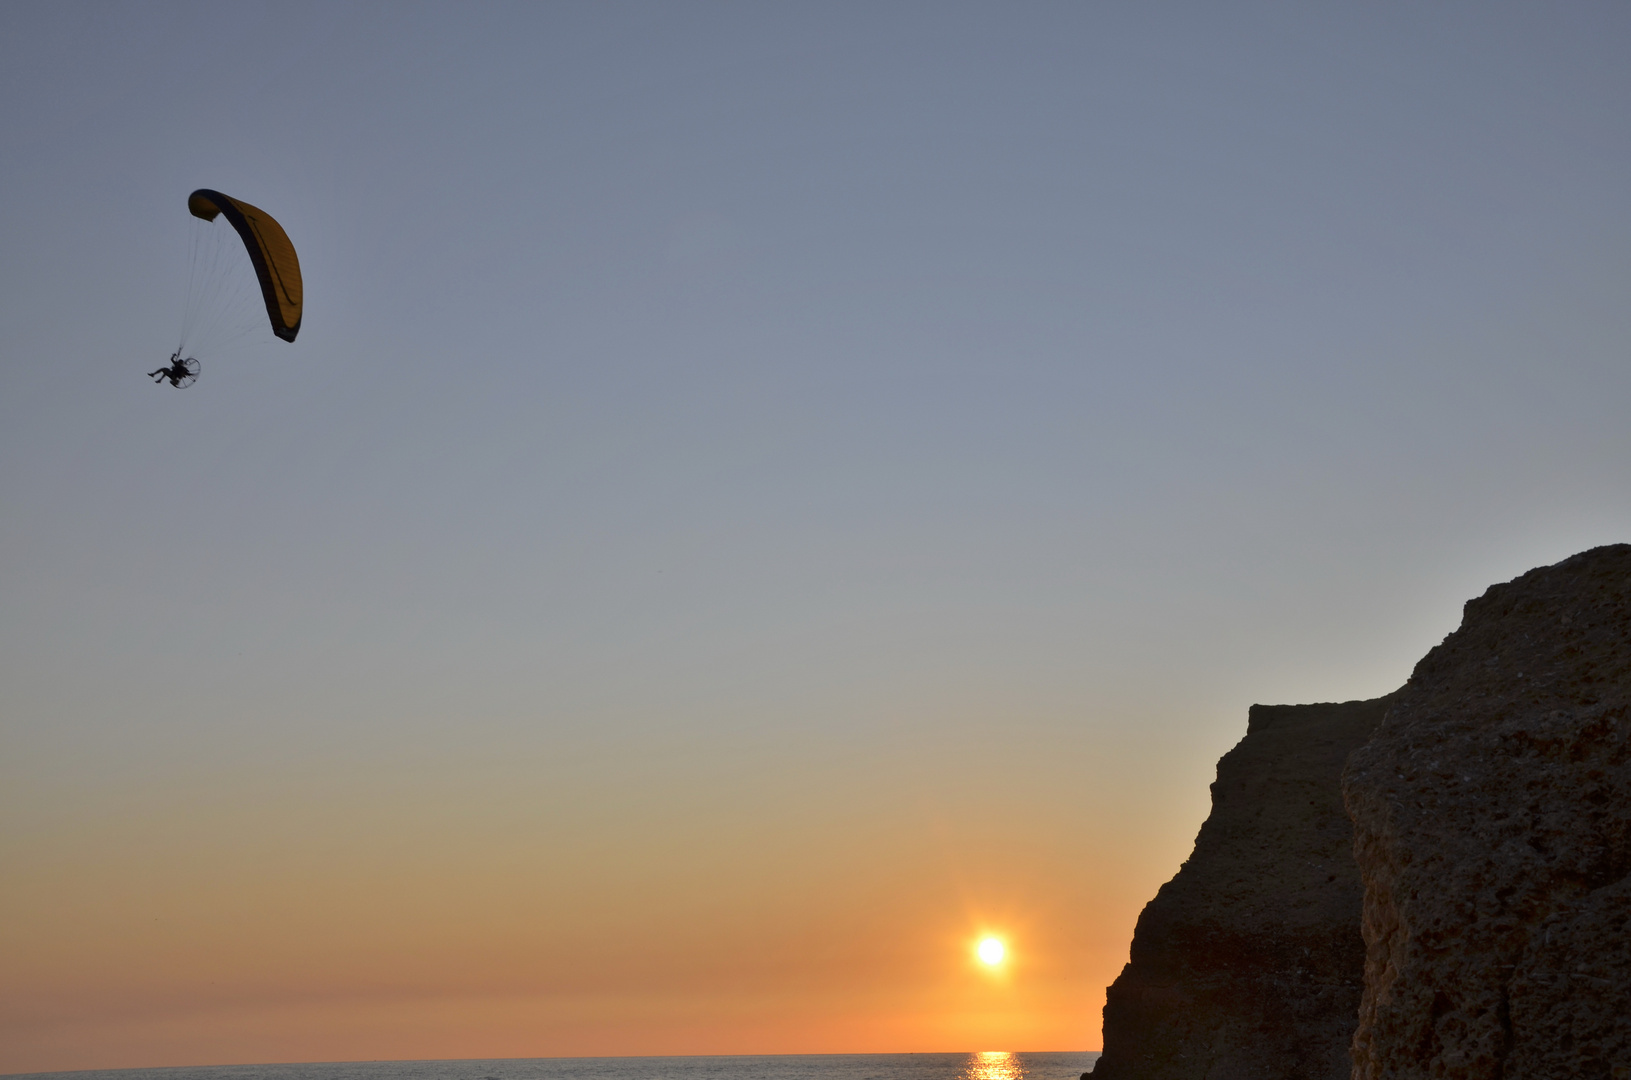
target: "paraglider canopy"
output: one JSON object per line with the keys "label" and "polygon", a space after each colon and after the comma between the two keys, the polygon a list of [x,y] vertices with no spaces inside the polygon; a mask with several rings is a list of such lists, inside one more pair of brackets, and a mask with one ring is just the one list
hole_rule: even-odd
{"label": "paraglider canopy", "polygon": [[295,249],[282,227],[265,211],[211,189],[198,189],[188,197],[188,210],[196,217],[209,222],[223,214],[243,240],[259,281],[273,333],[284,341],[293,342],[300,328],[302,313],[302,278]]}

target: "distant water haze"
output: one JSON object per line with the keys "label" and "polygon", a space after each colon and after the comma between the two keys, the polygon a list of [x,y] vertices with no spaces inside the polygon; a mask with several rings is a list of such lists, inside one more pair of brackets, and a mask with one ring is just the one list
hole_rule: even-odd
{"label": "distant water haze", "polygon": [[641,1057],[411,1061],[296,1064],[179,1068],[132,1071],[111,1070],[52,1075],[74,1080],[1073,1080],[1099,1056],[1095,1053],[981,1051],[971,1053],[840,1055]]}
{"label": "distant water haze", "polygon": [[[1631,79],[1631,9],[1621,4],[953,3],[925,4],[188,5],[0,4],[0,898],[0,1072],[261,1062],[601,1055],[1097,1049],[1104,990],[1122,967],[1138,911],[1189,854],[1218,757],[1243,735],[1250,704],[1371,698],[1393,690],[1487,585],[1631,533]],[[305,297],[298,341],[249,338],[201,355],[198,383],[176,390],[145,377],[174,351],[188,288],[188,193],[205,186],[274,214],[298,249]]]}

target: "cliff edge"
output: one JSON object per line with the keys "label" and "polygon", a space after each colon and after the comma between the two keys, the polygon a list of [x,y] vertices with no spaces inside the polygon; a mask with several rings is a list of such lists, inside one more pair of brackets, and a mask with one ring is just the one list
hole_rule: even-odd
{"label": "cliff edge", "polygon": [[1097,1080],[1346,1080],[1350,1073],[1349,1047],[1360,1002],[1365,946],[1359,931],[1363,889],[1353,855],[1353,831],[1342,804],[1340,781],[1345,760],[1378,726],[1390,699],[1298,706],[1253,706],[1245,738],[1219,762],[1210,815],[1198,834],[1193,855],[1145,908],[1137,923],[1128,963],[1108,992],[1104,1015],[1104,1052],[1091,1075]]}
{"label": "cliff edge", "polygon": [[1355,828],[1355,855],[1364,879],[1365,986],[1353,1042],[1354,1079],[1631,1078],[1631,556],[1631,544],[1598,548],[1492,588],[1466,605],[1462,626],[1420,662],[1371,742],[1354,753],[1344,778],[1344,794]]}

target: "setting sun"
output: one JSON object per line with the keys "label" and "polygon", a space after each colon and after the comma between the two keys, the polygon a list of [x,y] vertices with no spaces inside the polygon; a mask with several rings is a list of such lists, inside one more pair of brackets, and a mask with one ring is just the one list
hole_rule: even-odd
{"label": "setting sun", "polygon": [[1005,952],[1004,944],[997,938],[984,938],[977,947],[977,954],[982,962],[994,966],[1002,962]]}

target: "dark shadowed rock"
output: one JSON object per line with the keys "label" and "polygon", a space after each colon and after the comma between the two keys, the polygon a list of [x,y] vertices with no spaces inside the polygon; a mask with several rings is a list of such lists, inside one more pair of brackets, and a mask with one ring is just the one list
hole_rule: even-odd
{"label": "dark shadowed rock", "polygon": [[1339,704],[1252,707],[1246,737],[1219,762],[1211,814],[1200,830],[1192,856],[1142,912],[1132,941],[1130,962],[1109,989],[1104,1014],[1104,1052],[1091,1076],[1096,1080],[1344,1080],[1351,1072],[1348,1054],[1361,994],[1365,946],[1358,930],[1363,890],[1353,858],[1353,833],[1342,805],[1340,780],[1345,759],[1377,728],[1389,699]]}
{"label": "dark shadowed rock", "polygon": [[1595,549],[1496,587],[1466,605],[1462,626],[1420,662],[1371,743],[1354,754],[1343,785],[1355,826],[1356,856],[1364,878],[1365,989],[1353,1047],[1355,1080],[1570,1078],[1596,1080],[1631,1075],[1631,556],[1631,545]]}

